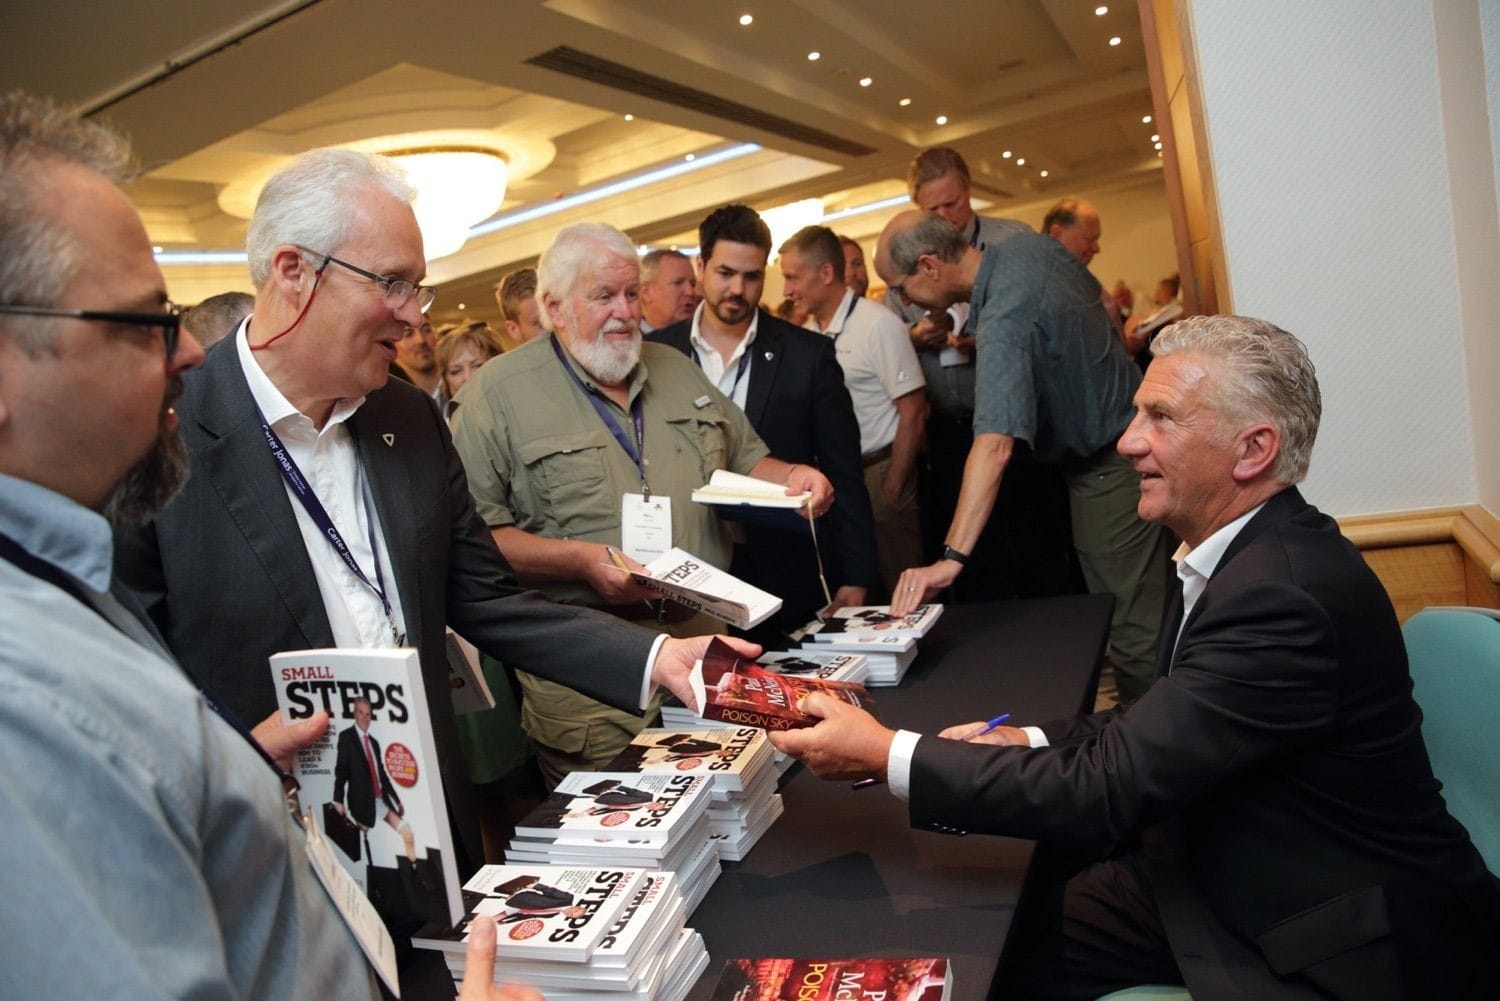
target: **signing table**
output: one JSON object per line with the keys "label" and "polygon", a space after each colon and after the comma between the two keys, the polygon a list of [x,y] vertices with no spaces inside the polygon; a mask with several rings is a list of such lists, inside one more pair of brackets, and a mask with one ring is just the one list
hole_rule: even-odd
{"label": "signing table", "polygon": [[[742,863],[730,863],[688,923],[703,934],[712,960],[688,1001],[706,1001],[726,959],[736,957],[828,957],[870,955],[947,956],[952,960],[955,1001],[982,1001],[993,978],[1032,853],[1031,842],[984,836],[958,837],[912,830],[905,806],[882,785],[855,791],[848,782],[823,782],[799,765],[782,782],[785,812]],[[1106,595],[952,606],[921,645],[918,658],[899,688],[873,690],[876,713],[887,726],[932,734],[948,725],[1012,713],[1011,724],[1039,723],[1091,709],[1113,601]]]}

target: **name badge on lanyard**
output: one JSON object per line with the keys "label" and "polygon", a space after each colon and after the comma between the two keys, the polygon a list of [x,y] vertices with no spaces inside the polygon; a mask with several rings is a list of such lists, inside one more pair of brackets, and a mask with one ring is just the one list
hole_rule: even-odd
{"label": "name badge on lanyard", "polygon": [[638,493],[624,493],[622,497],[621,523],[622,529],[622,548],[627,555],[641,563],[648,563],[672,549],[671,498],[657,494],[648,496]]}

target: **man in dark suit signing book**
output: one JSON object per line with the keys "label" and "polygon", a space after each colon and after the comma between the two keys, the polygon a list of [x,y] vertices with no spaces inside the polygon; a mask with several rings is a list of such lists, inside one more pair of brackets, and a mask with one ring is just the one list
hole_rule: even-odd
{"label": "man in dark suit signing book", "polygon": [[246,245],[256,298],[253,314],[188,377],[177,409],[193,467],[190,485],[154,522],[124,536],[119,543],[119,575],[136,590],[185,669],[247,722],[264,720],[277,706],[267,656],[291,648],[412,646],[419,650],[441,773],[456,832],[460,873],[471,871],[483,857],[471,790],[459,750],[448,685],[445,625],[496,658],[516,661],[617,708],[640,713],[656,682],[690,698],[686,677],[707,638],[667,639],[604,614],[555,604],[521,589],[475,512],[466,477],[443,420],[424,392],[386,376],[405,328],[420,325],[434,298],[407,181],[389,158],[323,148],[298,156],[266,182],[249,226]]}
{"label": "man in dark suit signing book", "polygon": [[1139,515],[1170,527],[1183,541],[1153,685],[1127,709],[977,736],[982,723],[954,727],[935,738],[887,731],[860,710],[813,695],[807,708],[826,719],[815,728],[771,736],[821,775],[886,777],[917,825],[1034,838],[1043,842],[1030,896],[1018,916],[995,989],[1004,998],[1091,998],[1135,982],[1185,982],[1194,998],[1450,999],[1492,997],[1500,975],[1500,894],[1462,826],[1447,813],[1428,760],[1397,620],[1381,584],[1332,521],[1307,503],[1295,486],[1305,475],[1322,408],[1316,375],[1300,341],[1266,322],[1225,315],[1184,320],[1162,334],[1119,447],[1141,476]]}

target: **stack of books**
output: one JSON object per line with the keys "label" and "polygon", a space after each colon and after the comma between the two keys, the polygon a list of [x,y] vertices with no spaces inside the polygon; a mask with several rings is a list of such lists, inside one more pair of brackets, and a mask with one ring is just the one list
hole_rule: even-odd
{"label": "stack of books", "polygon": [[773,763],[773,750],[763,730],[751,727],[674,729],[654,728],[643,730],[605,770],[612,773],[694,775],[712,777],[711,800],[707,811],[712,839],[723,860],[740,861],[782,811],[782,799],[776,792],[778,774]]}
{"label": "stack of books", "polygon": [[916,658],[918,640],[925,636],[937,622],[943,611],[942,604],[926,604],[901,617],[891,616],[888,606],[858,606],[839,609],[826,619],[814,620],[792,635],[800,640],[802,651],[852,653],[865,655],[869,676],[864,683],[872,687],[897,685]]}
{"label": "stack of books", "polygon": [[712,779],[702,775],[657,773],[575,772],[567,775],[542,803],[518,823],[505,859],[513,863],[638,867],[673,873],[689,913],[693,911],[721,872],[707,811],[711,802]]}
{"label": "stack of books", "polygon": [[485,866],[463,888],[469,909],[461,926],[449,930],[427,925],[412,938],[414,946],[441,951],[456,983],[463,978],[468,924],[478,914],[490,915],[499,923],[494,981],[527,985],[542,991],[550,1001],[682,1001],[709,963],[701,937],[685,925],[686,911],[675,874],[631,869],[506,864]]}

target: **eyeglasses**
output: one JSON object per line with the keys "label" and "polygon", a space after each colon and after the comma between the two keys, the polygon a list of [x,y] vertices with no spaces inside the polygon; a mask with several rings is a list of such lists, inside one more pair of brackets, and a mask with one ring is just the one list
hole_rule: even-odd
{"label": "eyeglasses", "polygon": [[148,313],[61,309],[18,305],[0,305],[0,314],[69,318],[131,326],[155,327],[162,330],[165,357],[169,362],[173,359],[179,340],[183,307],[168,301],[164,304],[166,311],[161,313]]}
{"label": "eyeglasses", "polygon": [[910,304],[911,300],[905,290],[905,287],[909,280],[916,275],[916,271],[911,271],[900,282],[890,288],[890,291],[896,294],[902,302]]}
{"label": "eyeglasses", "polygon": [[323,259],[323,263],[317,269],[320,274],[331,262],[382,286],[384,305],[393,310],[401,309],[414,295],[420,312],[426,314],[435,301],[437,291],[435,287],[422,285],[389,276],[384,276],[371,272],[330,255],[321,255],[305,247],[298,246],[300,250]]}

